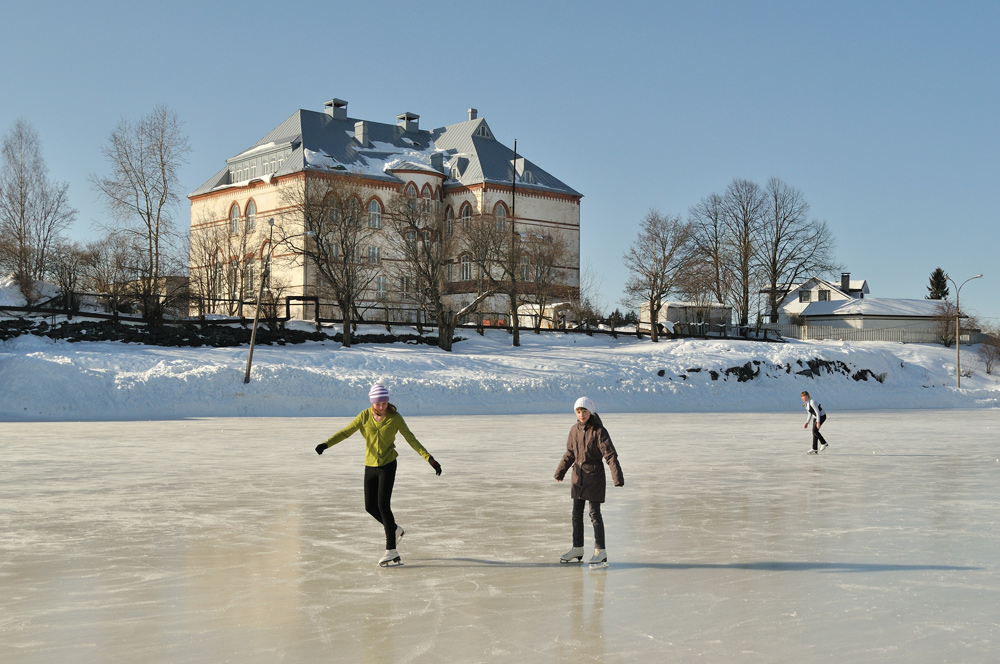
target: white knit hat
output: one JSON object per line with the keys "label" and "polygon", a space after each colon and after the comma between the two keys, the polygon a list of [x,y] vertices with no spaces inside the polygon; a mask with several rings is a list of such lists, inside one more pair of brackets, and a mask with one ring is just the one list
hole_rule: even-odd
{"label": "white knit hat", "polygon": [[376,382],[371,388],[369,392],[369,398],[371,403],[386,402],[389,400],[389,393],[386,387],[380,382]]}
{"label": "white knit hat", "polygon": [[592,400],[588,397],[584,396],[577,399],[574,405],[574,411],[578,408],[584,408],[592,413],[596,412],[594,404]]}

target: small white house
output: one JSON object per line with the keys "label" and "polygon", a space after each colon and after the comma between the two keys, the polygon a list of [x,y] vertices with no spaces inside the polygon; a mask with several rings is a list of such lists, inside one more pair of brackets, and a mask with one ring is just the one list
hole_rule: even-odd
{"label": "small white house", "polygon": [[842,301],[826,301],[809,303],[799,314],[808,326],[826,326],[836,328],[871,329],[901,329],[913,331],[934,331],[940,327],[942,301],[938,300],[882,298],[868,298]]}
{"label": "small white house", "polygon": [[[655,319],[666,329],[672,330],[676,324],[698,324],[703,323],[713,326],[727,325],[731,323],[732,315],[732,308],[717,302],[709,303],[703,303],[672,301],[663,302]],[[644,302],[640,304],[639,317],[639,323],[640,329],[649,330],[650,315],[648,302]]]}
{"label": "small white house", "polygon": [[527,329],[535,329],[539,322],[539,316],[541,316],[541,329],[561,329],[576,323],[572,315],[572,304],[568,302],[555,302],[544,306],[541,310],[537,303],[528,303],[518,307],[518,326]]}
{"label": "small white house", "polygon": [[[805,309],[814,303],[842,303],[864,299],[870,292],[867,280],[852,280],[849,273],[842,273],[840,283],[834,283],[818,277],[814,277],[791,287],[786,295],[778,306],[779,317],[778,324],[790,324],[792,318],[801,315]],[[766,295],[766,291],[761,292]]]}

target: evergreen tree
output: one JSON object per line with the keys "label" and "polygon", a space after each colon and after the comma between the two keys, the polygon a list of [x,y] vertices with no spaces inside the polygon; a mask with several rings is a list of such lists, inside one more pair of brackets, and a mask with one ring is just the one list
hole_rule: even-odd
{"label": "evergreen tree", "polygon": [[929,285],[927,286],[928,294],[925,299],[934,300],[946,300],[949,294],[948,276],[939,266],[931,274],[929,280]]}

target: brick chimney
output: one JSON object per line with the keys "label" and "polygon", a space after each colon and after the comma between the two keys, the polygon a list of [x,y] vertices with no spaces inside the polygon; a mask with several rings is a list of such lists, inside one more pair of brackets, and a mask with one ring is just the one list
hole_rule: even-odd
{"label": "brick chimney", "polygon": [[842,272],[840,286],[842,291],[846,294],[850,295],[850,273]]}

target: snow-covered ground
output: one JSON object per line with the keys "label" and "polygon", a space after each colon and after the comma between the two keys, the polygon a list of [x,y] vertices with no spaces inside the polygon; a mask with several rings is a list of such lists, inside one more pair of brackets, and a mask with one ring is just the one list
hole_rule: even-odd
{"label": "snow-covered ground", "polygon": [[353,414],[366,404],[367,389],[376,379],[386,382],[394,402],[407,413],[417,415],[544,413],[565,412],[580,395],[592,396],[600,412],[801,411],[800,392],[808,389],[829,412],[863,409],[996,407],[1000,398],[999,377],[986,374],[973,349],[963,349],[962,390],[955,389],[955,349],[936,345],[868,342],[808,342],[768,343],[727,340],[668,340],[656,344],[637,338],[521,332],[521,346],[515,349],[506,330],[489,330],[484,337],[468,330],[450,353],[426,345],[361,344],[345,349],[335,341],[255,348],[251,383],[243,383],[248,348],[169,348],[110,342],[73,343],[26,335],[0,343],[0,420],[124,420],[219,416],[325,416]]}

